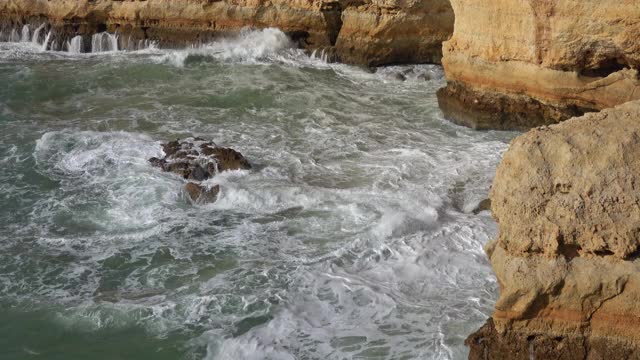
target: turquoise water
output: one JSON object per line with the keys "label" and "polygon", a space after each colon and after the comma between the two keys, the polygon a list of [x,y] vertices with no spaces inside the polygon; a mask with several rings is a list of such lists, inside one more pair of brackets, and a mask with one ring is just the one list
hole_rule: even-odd
{"label": "turquoise water", "polygon": [[[292,48],[282,32],[266,29],[196,49],[176,51],[150,49],[134,52],[78,54],[45,51],[36,43],[0,43],[0,278],[0,359],[466,359],[465,338],[489,317],[498,288],[481,246],[497,232],[488,211],[474,216],[473,210],[487,195],[496,165],[514,133],[476,132],[446,122],[438,108],[434,92],[444,84],[442,69],[430,65],[391,67],[374,71],[323,62]],[[217,203],[191,206],[182,192],[183,180],[148,165],[147,158],[162,155],[161,141],[198,135],[242,152],[254,166],[253,170],[223,173],[208,181],[222,185]]]}

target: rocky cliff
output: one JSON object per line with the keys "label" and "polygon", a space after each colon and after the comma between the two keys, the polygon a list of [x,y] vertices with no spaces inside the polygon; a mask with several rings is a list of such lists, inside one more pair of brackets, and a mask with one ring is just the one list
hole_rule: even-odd
{"label": "rocky cliff", "polygon": [[245,27],[261,28],[274,27],[281,29],[304,48],[323,50],[335,58],[344,62],[368,65],[414,62],[441,62],[441,43],[451,35],[453,28],[453,11],[448,0],[340,0],[137,0],[5,0],[0,3],[0,23],[6,34],[10,28],[18,28],[27,23],[36,24],[46,22],[53,27],[58,38],[57,44],[63,44],[75,35],[86,35],[106,31],[121,34],[120,39],[147,40],[154,41],[165,47],[181,47],[200,42],[207,42],[218,36],[236,32]]}
{"label": "rocky cliff", "polygon": [[211,40],[215,36],[236,32],[244,27],[276,27],[308,45],[317,47],[330,45],[337,36],[341,14],[337,3],[314,0],[303,1],[280,0],[242,0],[224,1],[202,0],[150,0],[142,1],[122,0],[118,1],[106,0],[8,0],[0,3],[0,13],[5,25],[18,25],[31,22],[35,23],[45,21],[51,24],[59,35],[91,34],[106,31],[132,37],[137,40],[146,39],[157,41],[161,46],[178,47]]}
{"label": "rocky cliff", "polygon": [[640,65],[640,7],[635,0],[452,0],[455,17],[455,28],[453,37],[443,45],[443,63],[449,85],[438,93],[439,101],[446,117],[455,122],[481,129],[528,129],[539,125],[555,123],[591,111],[595,111],[640,98],[640,83],[637,70]]}
{"label": "rocky cliff", "polygon": [[640,359],[640,102],[631,102],[615,108],[569,120],[561,124],[535,129],[513,141],[497,171],[491,194],[493,215],[499,224],[499,236],[486,248],[500,285],[500,294],[493,316],[485,326],[467,340],[473,359]]}
{"label": "rocky cliff", "polygon": [[453,31],[454,15],[449,0],[369,0],[361,3],[345,4],[342,16],[342,27],[337,40],[336,49],[339,58],[345,62],[372,65],[407,63],[440,63],[442,55],[442,42],[448,39]]}

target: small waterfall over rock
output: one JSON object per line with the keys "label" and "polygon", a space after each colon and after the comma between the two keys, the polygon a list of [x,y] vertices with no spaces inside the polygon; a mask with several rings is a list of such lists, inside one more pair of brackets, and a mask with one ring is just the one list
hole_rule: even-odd
{"label": "small waterfall over rock", "polygon": [[327,63],[331,63],[336,62],[336,58],[335,49],[331,48],[323,48],[319,49],[314,49],[309,56],[312,59],[320,60],[322,62]]}
{"label": "small waterfall over rock", "polygon": [[22,42],[26,42],[30,41],[30,30],[28,25],[24,25],[22,28],[20,41]]}
{"label": "small waterfall over rock", "polygon": [[89,33],[78,33],[63,26],[53,25],[47,22],[25,24],[0,24],[0,42],[25,43],[30,43],[43,51],[64,51],[75,54],[88,53],[102,53],[120,51],[134,51],[159,48],[158,40],[136,38],[129,33],[112,33],[105,31],[93,34]]}
{"label": "small waterfall over rock", "polygon": [[9,41],[12,42],[19,42],[20,40],[20,36],[16,30],[14,29],[12,29],[9,37]]}
{"label": "small waterfall over rock", "polygon": [[70,42],[67,43],[67,48],[69,53],[77,54],[82,53],[83,47],[83,40],[82,36],[78,35],[74,37],[73,37]]}
{"label": "small waterfall over rock", "polygon": [[118,51],[118,36],[115,34],[111,34],[107,32],[102,32],[92,35],[92,41],[91,52],[94,53],[101,52],[114,51]]}
{"label": "small waterfall over rock", "polygon": [[[53,33],[53,30],[49,30],[49,31],[46,36],[44,41],[42,44],[42,50],[45,51],[47,50],[49,42]],[[53,45],[52,48],[55,48]]]}
{"label": "small waterfall over rock", "polygon": [[125,39],[119,39],[119,50],[125,50],[132,51],[146,49],[153,49],[158,47],[158,43],[155,41],[147,39],[142,39],[138,40],[134,39],[130,35]]}
{"label": "small waterfall over rock", "polygon": [[[33,36],[30,41],[34,44],[40,44],[40,36],[41,32],[44,28],[46,24],[43,23],[34,31]],[[28,41],[30,40],[25,40]]]}

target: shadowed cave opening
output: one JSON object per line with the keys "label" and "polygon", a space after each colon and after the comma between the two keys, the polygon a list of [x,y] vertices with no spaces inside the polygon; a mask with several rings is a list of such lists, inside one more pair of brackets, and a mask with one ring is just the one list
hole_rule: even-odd
{"label": "shadowed cave opening", "polygon": [[611,57],[603,60],[599,62],[597,66],[593,68],[585,68],[580,71],[580,75],[590,77],[599,77],[603,78],[608,76],[619,71],[630,68],[629,64],[625,59],[618,57]]}

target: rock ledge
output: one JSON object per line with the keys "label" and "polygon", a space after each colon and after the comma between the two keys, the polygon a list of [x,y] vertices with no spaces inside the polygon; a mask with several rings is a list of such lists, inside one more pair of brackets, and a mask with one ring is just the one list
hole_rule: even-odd
{"label": "rock ledge", "polygon": [[486,249],[500,285],[500,295],[491,320],[480,330],[468,338],[467,343],[471,348],[470,359],[640,359],[640,102],[631,102],[621,106],[569,120],[561,124],[534,129],[513,141],[497,171],[491,193],[492,213],[499,225],[499,235]]}

